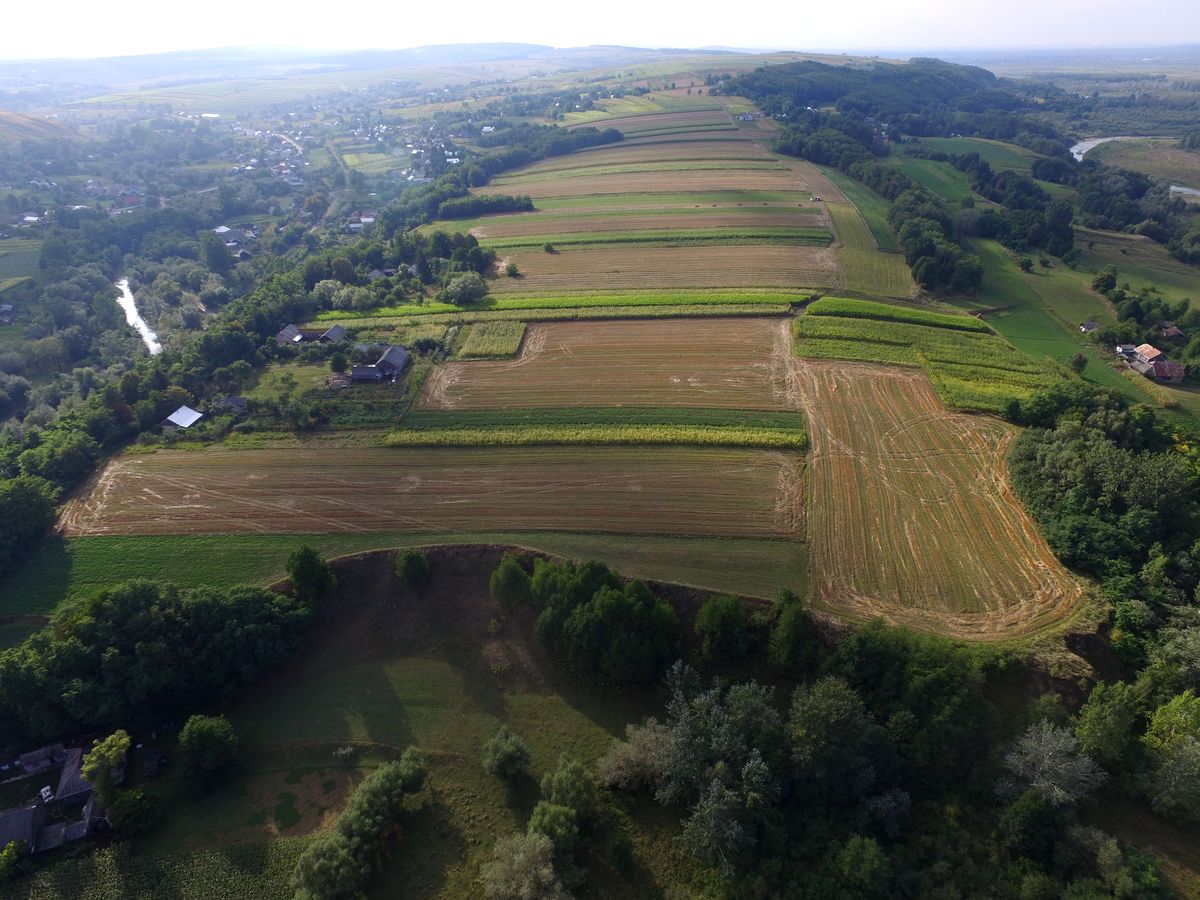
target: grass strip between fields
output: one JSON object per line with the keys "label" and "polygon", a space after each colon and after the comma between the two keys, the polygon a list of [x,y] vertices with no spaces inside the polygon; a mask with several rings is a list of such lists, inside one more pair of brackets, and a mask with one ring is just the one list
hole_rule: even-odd
{"label": "grass strip between fields", "polygon": [[982,320],[969,316],[943,313],[852,298],[824,297],[807,306],[808,315],[867,319],[881,321],[891,321],[956,330],[989,333],[993,330]]}
{"label": "grass strip between fields", "polygon": [[768,410],[678,407],[633,407],[629,406],[597,407],[567,407],[478,409],[413,409],[403,417],[402,426],[407,429],[483,428],[488,427],[596,425],[649,425],[710,426],[803,431],[805,426],[803,413],[795,410]]}
{"label": "grass strip between fields", "polygon": [[428,428],[392,432],[382,440],[385,447],[561,446],[575,445],[686,446],[800,450],[807,449],[807,435],[803,430],[712,426],[595,424],[591,425],[535,425],[476,427]]}
{"label": "grass strip between fields", "polygon": [[447,303],[408,304],[356,311],[346,310],[330,310],[320,313],[314,321],[318,322],[427,316],[438,314],[453,314],[465,316],[486,312],[535,310],[580,310],[586,308],[604,308],[610,310],[621,308],[665,306],[680,310],[698,306],[728,306],[749,309],[759,304],[781,306],[799,303],[810,298],[800,289],[789,292],[749,289],[736,291],[682,290],[627,292],[561,292],[539,296],[517,297],[490,297],[478,304],[462,307]]}

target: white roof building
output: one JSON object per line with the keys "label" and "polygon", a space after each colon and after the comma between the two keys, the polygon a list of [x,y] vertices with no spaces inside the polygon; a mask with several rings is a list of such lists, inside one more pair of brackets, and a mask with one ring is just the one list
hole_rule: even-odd
{"label": "white roof building", "polygon": [[203,414],[185,405],[179,408],[165,419],[163,423],[164,426],[174,426],[180,428],[188,428],[202,418]]}

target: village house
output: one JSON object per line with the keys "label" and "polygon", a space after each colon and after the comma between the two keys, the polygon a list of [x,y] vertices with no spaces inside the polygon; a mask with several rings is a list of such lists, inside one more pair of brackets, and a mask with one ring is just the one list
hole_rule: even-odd
{"label": "village house", "polygon": [[1135,347],[1127,344],[1118,345],[1115,351],[1118,356],[1123,359],[1130,368],[1151,379],[1169,383],[1181,383],[1185,375],[1185,368],[1182,363],[1170,360],[1159,350],[1147,342]]}
{"label": "village house", "polygon": [[160,426],[164,433],[168,433],[188,429],[203,417],[203,414],[185,405],[180,407],[165,419]]}
{"label": "village house", "polygon": [[83,749],[79,748],[65,750],[60,743],[22,756],[17,765],[33,774],[46,768],[62,765],[55,790],[46,785],[36,801],[0,812],[0,848],[12,841],[24,841],[30,853],[41,853],[84,838],[90,833],[95,817],[95,796],[92,788],[82,776]]}
{"label": "village house", "polygon": [[356,365],[351,368],[351,382],[356,383],[377,383],[385,381],[392,381],[407,368],[411,361],[411,356],[404,347],[388,345],[375,363],[368,365]]}

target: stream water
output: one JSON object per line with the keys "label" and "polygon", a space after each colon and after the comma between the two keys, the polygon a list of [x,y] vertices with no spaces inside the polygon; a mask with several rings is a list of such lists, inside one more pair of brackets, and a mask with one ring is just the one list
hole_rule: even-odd
{"label": "stream water", "polygon": [[140,315],[137,309],[135,298],[130,289],[128,279],[122,278],[114,284],[122,294],[117,301],[124,312],[128,324],[137,330],[151,355],[156,355],[162,352],[162,347],[158,340],[157,336]]}

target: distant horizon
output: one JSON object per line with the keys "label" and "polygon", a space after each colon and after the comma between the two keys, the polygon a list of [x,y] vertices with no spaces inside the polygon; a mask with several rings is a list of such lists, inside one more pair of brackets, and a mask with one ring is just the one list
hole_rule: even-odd
{"label": "distant horizon", "polygon": [[1158,44],[1021,45],[852,47],[799,46],[657,45],[624,43],[552,44],[531,41],[478,40],[429,43],[400,46],[310,46],[286,44],[233,44],[187,47],[120,53],[29,56],[0,56],[1,63],[76,61],[81,62],[158,57],[193,54],[255,54],[317,58],[358,53],[369,54],[401,53],[458,46],[475,47],[512,45],[543,48],[556,52],[605,48],[676,53],[721,53],[761,55],[779,53],[866,57],[876,56],[902,59],[916,55],[1045,53],[1049,55],[1112,52],[1178,51],[1194,48],[1200,53],[1200,41],[1192,40]]}
{"label": "distant horizon", "polygon": [[611,0],[598,11],[581,10],[570,16],[553,0],[514,0],[503,7],[465,0],[450,10],[426,6],[401,10],[377,0],[361,0],[352,16],[308,3],[284,8],[255,5],[214,15],[200,8],[188,11],[148,0],[114,0],[102,5],[66,0],[55,9],[53,27],[47,27],[46,11],[28,3],[6,10],[6,27],[0,34],[0,59],[8,61],[85,60],[229,48],[293,49],[322,54],[480,43],[532,43],[562,49],[590,46],[621,46],[642,49],[697,49],[727,47],[819,53],[885,55],[904,53],[1154,49],[1200,44],[1200,16],[1195,15],[1194,0],[1067,0],[1053,5],[1037,0],[987,0],[967,5],[951,0],[846,0],[834,8],[817,6],[784,14],[771,9],[737,14],[706,0],[681,12],[626,0]]}

